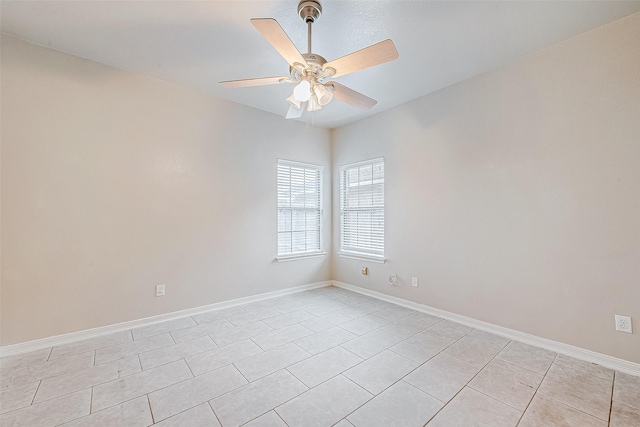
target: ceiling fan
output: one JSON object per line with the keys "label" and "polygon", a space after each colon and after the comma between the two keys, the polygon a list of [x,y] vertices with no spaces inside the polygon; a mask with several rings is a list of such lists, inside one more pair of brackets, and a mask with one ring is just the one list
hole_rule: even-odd
{"label": "ceiling fan", "polygon": [[255,18],[250,21],[255,27],[290,65],[289,76],[281,76],[225,81],[219,82],[226,88],[236,88],[267,85],[282,83],[297,83],[291,95],[286,100],[291,104],[285,118],[300,118],[305,109],[309,111],[319,110],[335,98],[347,104],[364,109],[371,109],[377,101],[334,81],[324,82],[329,78],[342,76],[396,59],[399,55],[392,41],[388,39],[337,59],[328,62],[321,56],[311,52],[311,33],[312,25],[322,13],[320,2],[316,0],[301,0],[298,6],[299,15],[308,27],[307,41],[308,47],[306,54],[301,54],[275,19],[269,18]]}

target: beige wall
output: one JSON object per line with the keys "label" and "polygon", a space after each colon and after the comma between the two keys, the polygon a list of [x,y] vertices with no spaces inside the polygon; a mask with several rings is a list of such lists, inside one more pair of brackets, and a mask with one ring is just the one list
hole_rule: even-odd
{"label": "beige wall", "polygon": [[[207,96],[179,86],[131,74],[4,36],[2,40],[1,198],[1,346],[334,278],[456,313],[640,363],[640,192],[640,56],[640,13],[493,71],[370,118],[329,132]],[[325,165],[325,248],[337,247],[337,206],[337,180],[329,181],[340,165],[381,156],[386,160],[386,265],[372,264],[336,257],[275,264],[275,170],[277,157]],[[613,332],[613,314],[634,316],[634,335]],[[387,274],[399,273],[400,287],[386,286]],[[168,296],[155,298],[154,285],[165,282]],[[420,277],[420,288],[410,288],[410,276]],[[364,264],[370,267],[369,277],[358,274]]]}
{"label": "beige wall", "polygon": [[[384,155],[386,180],[386,265],[370,264],[334,256],[332,271],[334,279],[510,328],[640,363],[640,13],[625,19],[538,52],[510,65],[477,77],[333,132],[334,198],[334,243],[338,247],[338,166]],[[615,313],[634,317],[633,335],[613,331]],[[401,284],[397,289],[386,285],[386,276],[398,272]],[[411,276],[420,277],[420,288],[410,287]],[[370,276],[360,276],[360,267],[368,264]]]}
{"label": "beige wall", "polygon": [[[330,257],[282,263],[273,262],[276,254],[276,160],[282,158],[318,164],[325,166],[325,200],[330,201],[330,132],[201,94],[186,88],[120,71],[103,65],[3,36],[1,81],[2,105],[1,133],[2,143],[2,322],[1,345],[6,345],[115,323],[330,279]],[[331,209],[325,209],[326,241],[330,243]],[[155,284],[166,283],[167,296],[155,298]]]}

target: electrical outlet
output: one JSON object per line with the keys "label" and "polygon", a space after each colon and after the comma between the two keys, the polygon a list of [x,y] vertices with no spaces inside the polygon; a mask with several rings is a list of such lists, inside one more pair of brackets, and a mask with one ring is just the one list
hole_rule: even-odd
{"label": "electrical outlet", "polygon": [[615,315],[615,323],[616,331],[619,331],[628,333],[632,333],[632,320],[630,316]]}
{"label": "electrical outlet", "polygon": [[398,280],[397,273],[392,273],[394,274],[390,274],[388,278],[388,284],[394,287],[396,287],[398,284]]}
{"label": "electrical outlet", "polygon": [[416,277],[412,277],[411,282],[412,286],[414,287],[418,287],[418,278]]}
{"label": "electrical outlet", "polygon": [[161,284],[156,286],[156,295],[157,297],[166,295],[165,294],[165,285],[163,284]]}

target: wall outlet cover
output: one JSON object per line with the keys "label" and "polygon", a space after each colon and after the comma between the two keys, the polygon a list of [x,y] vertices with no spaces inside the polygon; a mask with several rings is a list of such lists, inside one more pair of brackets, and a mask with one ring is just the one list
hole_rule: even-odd
{"label": "wall outlet cover", "polygon": [[165,294],[165,285],[163,284],[156,286],[156,296],[164,296]]}
{"label": "wall outlet cover", "polygon": [[616,315],[615,316],[615,323],[616,331],[626,332],[627,333],[632,333],[632,320],[630,316]]}
{"label": "wall outlet cover", "polygon": [[414,287],[418,287],[418,278],[416,277],[412,277],[411,282],[412,286]]}

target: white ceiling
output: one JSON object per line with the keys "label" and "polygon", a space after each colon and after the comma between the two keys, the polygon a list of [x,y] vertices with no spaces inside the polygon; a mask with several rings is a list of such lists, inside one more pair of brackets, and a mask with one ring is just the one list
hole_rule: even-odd
{"label": "white ceiling", "polygon": [[[393,40],[400,55],[398,60],[336,79],[341,83],[377,100],[378,104],[371,110],[363,111],[334,100],[321,111],[304,114],[301,120],[319,126],[336,127],[382,111],[510,62],[558,42],[639,11],[640,1],[396,1],[353,1],[321,0],[324,12],[313,28],[313,52],[331,60],[388,38]],[[297,1],[10,1],[1,0],[1,27],[4,32],[35,43],[119,68],[186,86],[213,95],[283,116],[289,107],[284,99],[291,92],[291,85],[281,85],[236,89],[223,89],[218,81],[288,74],[288,65],[249,22],[252,17],[271,17],[276,19],[301,51],[306,52],[306,26],[297,15]]]}

